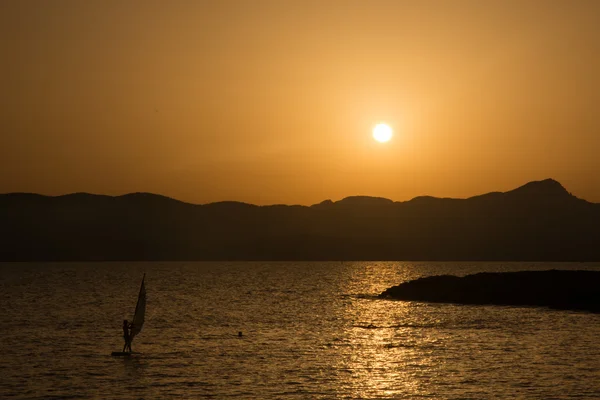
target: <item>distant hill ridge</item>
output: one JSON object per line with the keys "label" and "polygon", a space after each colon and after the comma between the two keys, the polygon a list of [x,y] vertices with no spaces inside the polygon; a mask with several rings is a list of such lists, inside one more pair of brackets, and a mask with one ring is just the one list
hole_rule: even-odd
{"label": "distant hill ridge", "polygon": [[508,192],[494,192],[464,199],[439,198],[424,196],[401,202],[377,197],[353,196],[337,201],[326,200],[313,206],[285,205],[258,206],[240,202],[228,201],[197,205],[150,193],[133,193],[120,196],[112,196],[77,193],[53,197],[26,193],[0,194],[0,261],[99,260],[532,260],[539,261],[564,260],[587,261],[600,260],[600,204],[591,203],[573,196],[558,181],[547,179],[529,183]]}
{"label": "distant hill ridge", "polygon": [[[533,196],[574,197],[560,183],[553,179],[546,179],[541,181],[533,181],[513,190],[506,192],[493,192],[464,199],[458,198],[440,198],[432,196],[419,196],[407,201],[448,200],[464,200],[475,199],[487,196],[505,195],[512,196]],[[182,201],[163,195],[145,192],[134,192],[126,194],[114,196],[82,192],[53,196],[31,193],[14,192],[12,193],[0,194],[0,199],[4,196],[16,200],[20,200],[24,198],[37,199],[51,198],[56,199],[76,199],[81,200],[93,198],[122,199],[146,199],[157,198],[166,201],[172,201],[184,204],[193,205],[201,205]],[[349,196],[335,202],[329,199],[313,205],[310,207],[342,203],[343,204],[383,205],[381,204],[403,203],[407,202],[395,201],[383,197],[363,196],[357,195],[355,196]],[[236,201],[220,201],[213,203],[202,204],[204,205],[217,204],[231,204],[236,203],[241,204],[254,205],[253,204]],[[273,204],[280,207],[283,204]],[[272,205],[264,205],[268,207]]]}

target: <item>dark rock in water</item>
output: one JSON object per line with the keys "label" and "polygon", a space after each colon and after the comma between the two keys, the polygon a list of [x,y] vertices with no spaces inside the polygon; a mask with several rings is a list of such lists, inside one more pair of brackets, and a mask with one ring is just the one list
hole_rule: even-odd
{"label": "dark rock in water", "polygon": [[500,273],[479,273],[462,277],[446,275],[426,277],[407,282],[390,288],[380,294],[379,298],[389,298],[402,300],[465,304],[490,305],[535,306],[549,307],[557,309],[580,310],[600,313],[600,271],[546,270],[548,271],[527,271]]}

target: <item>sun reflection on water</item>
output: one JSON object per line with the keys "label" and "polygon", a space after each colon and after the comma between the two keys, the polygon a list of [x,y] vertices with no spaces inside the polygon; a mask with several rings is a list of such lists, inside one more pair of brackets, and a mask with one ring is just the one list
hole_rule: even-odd
{"label": "sun reflection on water", "polygon": [[[438,370],[429,353],[442,344],[441,338],[432,336],[432,330],[424,329],[432,323],[424,321],[419,312],[420,305],[407,302],[398,302],[378,300],[373,296],[383,290],[379,286],[384,279],[365,279],[365,275],[380,273],[381,269],[375,265],[371,268],[360,268],[355,271],[361,276],[355,276],[347,281],[350,286],[345,292],[354,293],[345,304],[343,311],[349,321],[343,335],[345,348],[339,352],[340,356],[336,369],[347,373],[339,390],[340,394],[352,393],[352,398],[393,398],[410,397],[427,394],[427,382],[434,378]],[[357,282],[361,282],[365,287],[356,287]],[[403,280],[395,276],[390,279]]]}

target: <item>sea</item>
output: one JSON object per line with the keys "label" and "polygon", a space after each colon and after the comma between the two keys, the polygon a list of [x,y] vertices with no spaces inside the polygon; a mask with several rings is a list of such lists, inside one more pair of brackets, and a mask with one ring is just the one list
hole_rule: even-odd
{"label": "sea", "polygon": [[[0,399],[17,399],[395,399],[600,399],[600,314],[531,307],[477,306],[384,300],[376,296],[387,288],[415,278],[443,274],[464,275],[477,272],[564,269],[600,270],[598,263],[414,262],[115,262],[107,263],[0,263]],[[110,352],[123,350],[122,321],[133,316],[143,273],[148,300],[145,325],[132,344],[134,354],[129,357],[113,357]]]}

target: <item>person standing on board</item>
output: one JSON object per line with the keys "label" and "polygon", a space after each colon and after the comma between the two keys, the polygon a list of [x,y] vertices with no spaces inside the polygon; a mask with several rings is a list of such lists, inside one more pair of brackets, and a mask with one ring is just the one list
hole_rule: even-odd
{"label": "person standing on board", "polygon": [[128,348],[128,352],[132,352],[131,345],[131,336],[130,331],[132,327],[132,324],[129,324],[127,320],[123,320],[123,335],[125,343],[123,350],[124,353]]}

